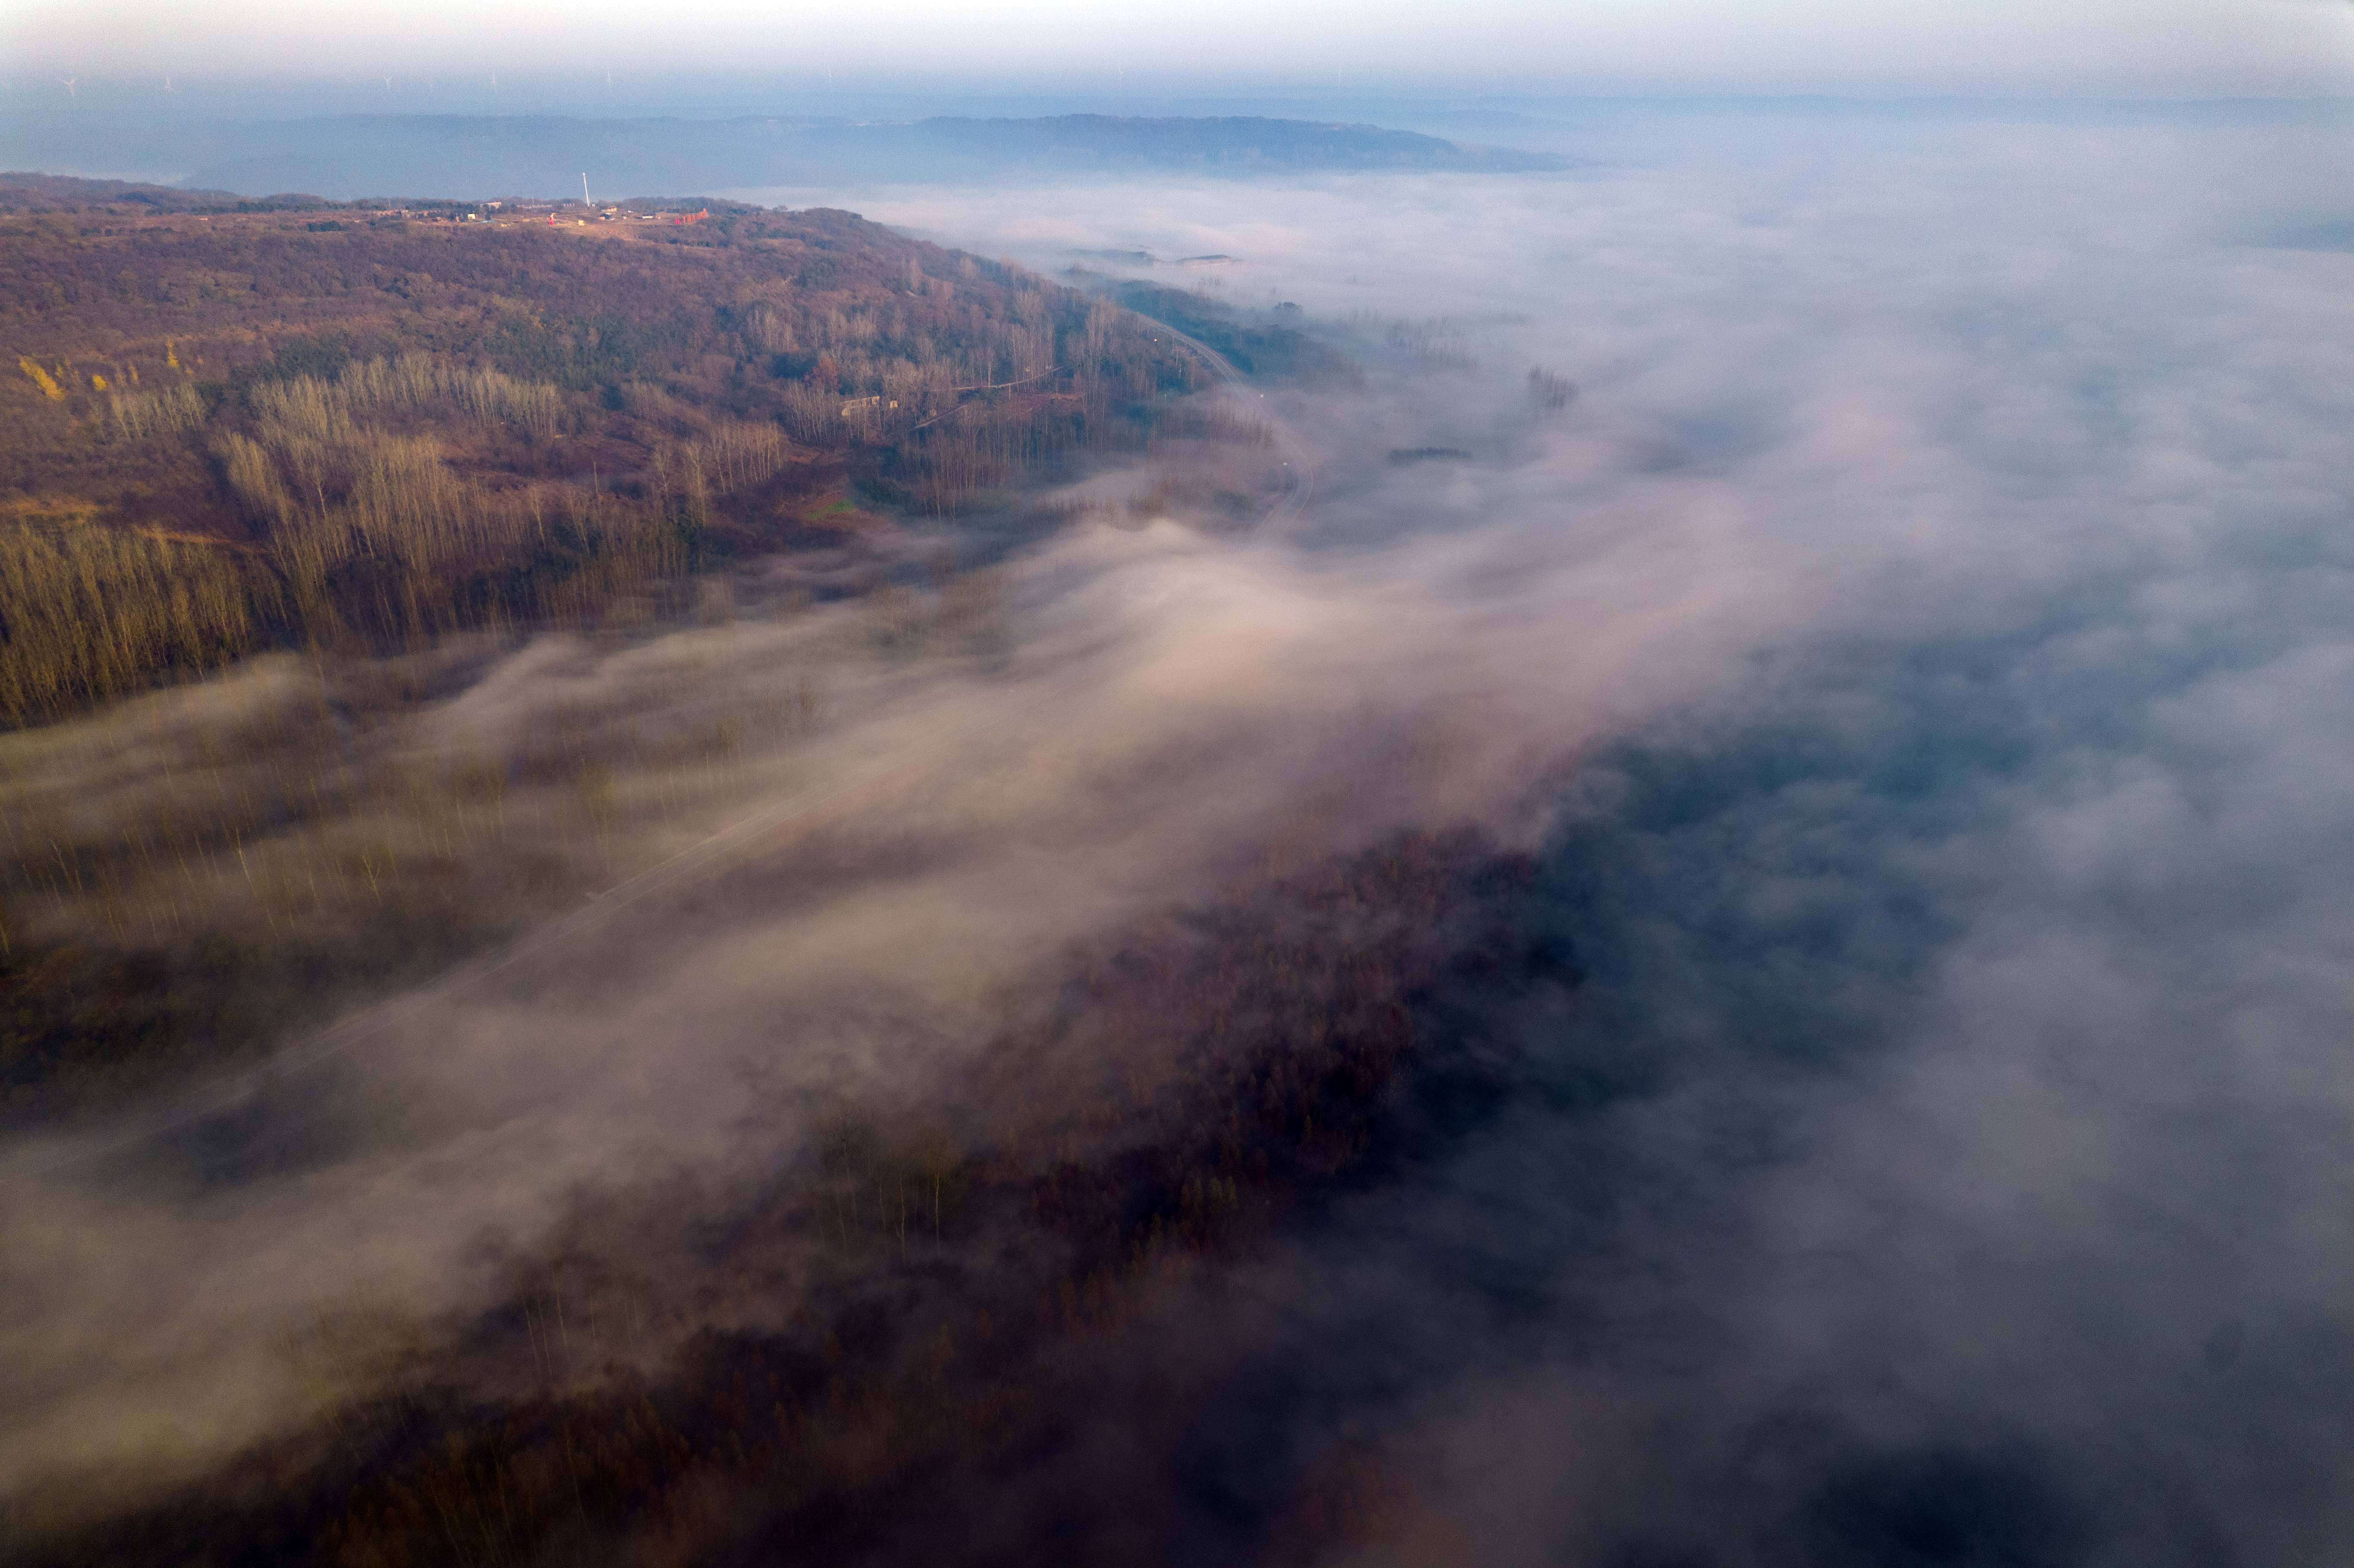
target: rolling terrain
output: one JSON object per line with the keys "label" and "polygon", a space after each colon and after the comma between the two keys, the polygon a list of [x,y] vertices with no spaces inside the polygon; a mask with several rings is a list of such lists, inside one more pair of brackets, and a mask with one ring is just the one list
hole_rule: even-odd
{"label": "rolling terrain", "polygon": [[[940,855],[918,839],[830,868],[825,838],[734,859],[781,810],[809,814],[837,691],[872,722],[902,682],[987,679],[1008,641],[977,531],[1034,514],[1041,484],[1161,453],[1142,514],[1161,517],[1230,469],[1211,519],[1295,518],[1311,491],[1307,446],[1278,418],[1220,412],[1244,383],[1346,384],[1348,364],[1304,332],[1165,289],[1107,298],[907,239],[848,214],[632,202],[597,217],[512,204],[352,206],[24,178],[7,188],[0,323],[16,347],[0,594],[10,850],[0,870],[0,1104],[34,1149],[63,1135],[69,1160],[11,1169],[35,1181],[163,1160],[221,1199],[380,1147],[325,1094],[394,1048],[375,1021],[449,1010],[471,973],[594,962],[558,945],[598,923],[627,951],[719,906],[784,911],[843,875]],[[658,1282],[641,1245],[673,1198],[625,1173],[463,1302],[423,1313],[355,1297],[301,1331],[299,1415],[138,1482],[75,1464],[16,1497],[32,1561],[378,1563],[564,1561],[585,1551],[693,1562],[846,1562],[1062,1539],[1083,1557],[1166,1552],[1203,1525],[1132,1488],[1078,1501],[1039,1485],[1161,1325],[1218,1306],[1219,1278],[1348,1193],[1445,1149],[1487,1113],[1513,1068],[1498,1021],[1571,988],[1566,953],[1523,929],[1540,869],[1478,832],[1404,831],[1341,853],[1278,837],[1197,897],[1166,897],[1043,954],[988,1003],[977,1051],[920,1098],[828,1091],[787,1111],[767,1173],[692,1199],[695,1227]],[[1290,1475],[1219,1529],[1314,1555],[1427,1524],[1377,1465]],[[1172,1463],[1226,1395],[1214,1356],[1163,1394]]]}
{"label": "rolling terrain", "polygon": [[[811,661],[723,702],[710,690],[619,717],[564,704],[487,753],[439,734],[433,712],[536,635],[631,639],[833,603],[865,605],[882,650],[984,645],[996,620],[988,561],[1091,505],[1048,494],[1056,482],[1168,446],[1273,469],[1270,434],[1184,395],[1231,374],[1214,355],[1108,301],[832,212],[640,203],[593,220],[493,204],[380,208],[245,202],[95,182],[18,178],[0,191],[0,331],[17,359],[0,394],[14,436],[0,450],[0,717],[32,729],[133,701],[143,760],[115,753],[79,779],[79,738],[22,739],[5,788],[11,846],[0,869],[0,1100],[20,1115],[239,1060],[353,994],[429,976],[615,874],[614,832],[632,821],[703,821],[742,795],[723,765],[811,730],[825,706]],[[269,694],[246,719],[191,718],[210,698],[143,691],[215,680]],[[1241,478],[1219,500],[1221,526],[1254,506]],[[1163,508],[1202,486],[1170,480],[1150,497]]]}

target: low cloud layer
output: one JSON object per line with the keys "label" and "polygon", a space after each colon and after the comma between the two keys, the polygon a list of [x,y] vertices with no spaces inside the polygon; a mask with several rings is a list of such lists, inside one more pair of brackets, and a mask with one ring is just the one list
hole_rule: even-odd
{"label": "low cloud layer", "polygon": [[[1530,1110],[1423,1193],[1368,1201],[1360,1224],[1271,1286],[1297,1319],[1269,1363],[1335,1341],[1455,1365],[1454,1382],[1370,1396],[1466,1522],[1483,1561],[2269,1562],[2343,1541],[2347,1106],[2337,1045],[2349,1011],[2344,628],[2348,329],[2342,254],[2264,241],[2320,227],[2338,198],[2285,153],[2337,155],[2292,126],[2175,123],[2139,130],[1902,125],[1872,154],[1826,128],[1729,121],[1644,170],[1519,185],[1331,186],[1268,202],[1106,203],[1091,239],[1156,249],[1232,251],[1228,294],[1421,318],[1489,368],[1565,365],[1586,388],[1575,419],[1532,452],[1497,440],[1455,470],[1416,468],[1331,507],[1316,537],[1341,552],[1416,514],[1417,535],[1498,552],[1454,581],[1557,605],[1500,614],[1566,670],[1596,658],[1605,607],[1659,606],[1678,623],[1630,672],[1625,719],[1577,770],[1553,842],[1592,902],[1564,915],[1595,967],[1581,1022],[1531,1047],[1564,1080],[1635,1055],[1674,1086],[1606,1115]],[[1478,444],[1452,374],[1435,365],[1390,382],[1387,413],[1352,408],[1361,445]],[[883,217],[946,228],[982,221],[949,198],[875,205]],[[1061,236],[1008,203],[1000,230],[1042,261]],[[1306,1409],[1347,1403],[1347,1359]],[[1691,682],[1645,691],[1682,652]]]}
{"label": "low cloud layer", "polygon": [[[2354,334],[2345,254],[2250,242],[2340,217],[2309,127],[1915,125],[1885,143],[1728,119],[1602,172],[1529,180],[1345,178],[1292,190],[1181,185],[835,197],[875,217],[1048,269],[1108,249],[1237,259],[1186,279],[1250,309],[1296,301],[1357,357],[1364,386],[1262,399],[1317,470],[1311,504],[1239,539],[1163,520],[1081,531],[1005,568],[1005,641],[914,645],[828,610],[608,648],[547,641],[495,662],[422,720],[420,750],[528,736],[534,712],[656,713],[823,672],[828,718],[752,747],[692,820],[574,851],[622,875],[756,810],[777,812],[753,853],[662,892],[264,1098],[260,1143],[340,1107],[355,1131],[303,1159],[205,1169],[185,1141],[33,1171],[29,1141],[5,1179],[12,1377],[0,1485],[130,1473],[146,1454],[203,1459],[316,1406],[287,1336],[348,1301],[428,1319],[495,1288],[493,1239],[527,1251],[581,1186],[741,1179],[813,1134],[780,1107],[845,1086],[921,1098],[1070,941],[1208,893],[1261,860],[1361,846],[1398,827],[1473,821],[1538,857],[1546,923],[1585,974],[1575,1005],[1525,1015],[1513,1095],[1451,1154],[1257,1256],[1171,1344],[1172,1362],[1225,1369],[1182,1456],[1206,1497],[1251,1463],[1378,1467],[1403,1518],[1363,1562],[2264,1563],[2326,1552],[2347,1537],[2349,1107],[2338,1068],[2354,949],[2354,731],[2344,716]],[[154,723],[159,703],[44,745],[47,768],[109,753],[102,728]],[[1557,416],[1528,396],[1532,366],[1579,383]]]}

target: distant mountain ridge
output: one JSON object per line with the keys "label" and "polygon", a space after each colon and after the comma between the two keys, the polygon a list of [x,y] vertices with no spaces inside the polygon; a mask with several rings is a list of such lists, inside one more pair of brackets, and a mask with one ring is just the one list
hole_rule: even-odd
{"label": "distant mountain ridge", "polygon": [[722,121],[459,116],[359,116],[245,125],[229,135],[222,156],[192,173],[184,183],[250,195],[301,189],[328,196],[577,196],[584,172],[595,195],[680,195],[736,187],[867,182],[926,184],[1034,171],[1048,174],[1189,172],[1217,176],[1348,170],[1515,174],[1568,167],[1554,155],[1475,146],[1378,126],[1248,117],[1141,119],[1087,114],[1035,119],[938,118],[894,123],[756,118]]}
{"label": "distant mountain ridge", "polygon": [[186,210],[208,196],[230,197],[230,193],[195,190],[137,182],[50,175],[34,171],[0,172],[0,211],[71,210],[87,206],[120,203],[169,211]]}

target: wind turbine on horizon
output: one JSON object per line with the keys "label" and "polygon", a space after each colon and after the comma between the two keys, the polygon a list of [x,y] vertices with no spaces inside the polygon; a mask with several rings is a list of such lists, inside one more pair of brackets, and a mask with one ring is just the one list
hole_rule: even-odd
{"label": "wind turbine on horizon", "polygon": [[60,82],[68,87],[70,100],[78,101],[78,91],[76,88],[78,78],[59,78]]}

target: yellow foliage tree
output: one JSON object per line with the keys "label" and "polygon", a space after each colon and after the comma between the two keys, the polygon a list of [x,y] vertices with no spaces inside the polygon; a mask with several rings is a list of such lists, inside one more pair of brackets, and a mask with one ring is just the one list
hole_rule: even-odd
{"label": "yellow foliage tree", "polygon": [[19,355],[19,368],[37,385],[48,397],[53,400],[63,400],[65,393],[53,376],[29,357]]}

